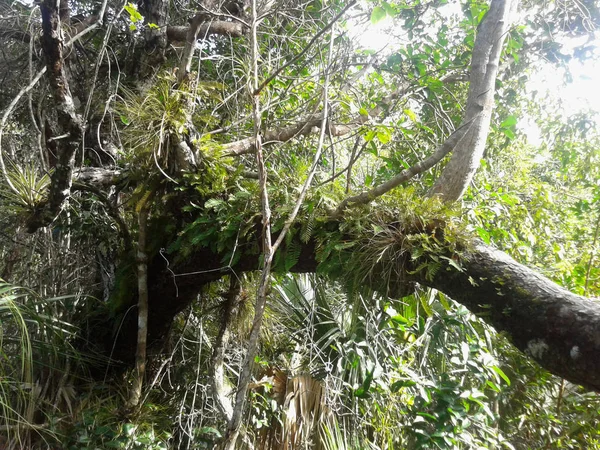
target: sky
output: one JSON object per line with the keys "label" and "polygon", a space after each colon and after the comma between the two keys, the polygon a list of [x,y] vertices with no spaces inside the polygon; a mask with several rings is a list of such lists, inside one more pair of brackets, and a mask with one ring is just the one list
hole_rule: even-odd
{"label": "sky", "polygon": [[[562,42],[561,54],[569,55],[573,53],[574,48],[583,44],[590,44],[596,47],[592,55],[583,61],[573,58],[568,65],[568,70],[572,78],[571,83],[565,84],[567,69],[558,69],[555,65],[540,61],[537,68],[530,76],[527,88],[530,92],[537,91],[538,98],[543,97],[552,97],[561,101],[563,114],[567,117],[581,111],[595,111],[600,113],[600,31],[588,37],[573,39],[568,39]],[[385,53],[394,51],[400,43],[391,41],[390,37],[386,30],[391,24],[391,19],[387,18],[375,24],[357,25],[355,37],[362,47]],[[532,119],[522,118],[517,126],[525,133],[530,144],[536,146],[541,143],[540,131]],[[451,2],[444,6],[446,14],[460,14],[460,2]],[[596,117],[598,128],[600,130],[600,117]]]}

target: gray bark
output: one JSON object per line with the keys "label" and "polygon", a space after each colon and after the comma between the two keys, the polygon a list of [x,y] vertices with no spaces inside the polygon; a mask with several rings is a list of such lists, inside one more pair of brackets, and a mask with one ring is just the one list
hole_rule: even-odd
{"label": "gray bark", "polygon": [[459,200],[467,188],[480,164],[489,132],[489,127],[494,104],[495,84],[503,44],[510,26],[512,14],[516,8],[518,0],[494,0],[478,29],[472,57],[467,104],[463,124],[473,120],[473,125],[461,142],[454,150],[451,157],[442,174],[433,186],[431,193],[442,196],[448,202]]}
{"label": "gray bark", "polygon": [[136,258],[137,262],[138,302],[138,324],[135,366],[132,383],[128,401],[128,407],[134,409],[139,406],[141,398],[146,369],[146,358],[147,352],[149,303],[148,278],[147,231],[147,227],[150,205],[153,195],[151,191],[142,199],[138,205],[138,242]]}
{"label": "gray bark", "polygon": [[423,279],[419,281],[443,292],[491,324],[497,331],[504,332],[516,347],[534,359],[543,367],[552,373],[593,390],[600,391],[600,305],[598,301],[576,295],[555,284],[550,280],[529,268],[517,262],[503,252],[478,242],[472,250],[460,260],[463,272],[450,267],[440,270],[431,281]]}

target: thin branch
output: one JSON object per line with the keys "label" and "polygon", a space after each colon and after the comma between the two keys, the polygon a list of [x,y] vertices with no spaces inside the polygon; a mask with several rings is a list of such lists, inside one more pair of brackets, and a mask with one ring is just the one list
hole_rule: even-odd
{"label": "thin branch", "polygon": [[138,217],[138,231],[137,264],[138,272],[137,276],[138,282],[138,329],[135,368],[132,385],[127,405],[132,410],[138,407],[140,402],[145,374],[146,367],[147,347],[148,325],[148,268],[147,243],[147,223],[149,215],[149,211],[155,191],[150,191],[141,199],[136,208]]}
{"label": "thin branch", "polygon": [[[199,28],[197,35],[214,35],[212,34],[236,37],[242,37],[245,33],[245,28],[242,23],[223,21],[215,21],[211,22],[204,22]],[[167,37],[170,42],[186,42],[190,26],[169,26],[167,29]]]}
{"label": "thin branch", "polygon": [[315,35],[304,49],[287,63],[280,67],[265,80],[254,90],[253,94],[257,95],[284,70],[301,59],[321,36],[334,25],[347,10],[356,4],[357,0],[351,0],[328,24]]}
{"label": "thin branch", "polygon": [[[262,151],[260,130],[261,126],[261,107],[259,94],[253,94],[253,116],[256,159],[259,175],[259,183],[261,199],[263,227],[262,234],[262,244],[263,266],[256,296],[255,313],[247,347],[246,355],[243,361],[232,415],[227,427],[227,433],[224,446],[225,450],[234,450],[239,433],[249,384],[251,377],[251,371],[258,342],[270,279],[271,268],[273,257],[273,250],[271,240],[271,214],[267,186],[267,174]],[[258,19],[257,0],[252,0],[251,44],[252,74],[250,88],[253,92],[257,92],[258,82],[258,71],[259,49],[257,33],[259,24]]]}
{"label": "thin branch", "polygon": [[[323,92],[323,115],[320,134],[316,152],[311,169],[293,209],[285,223],[282,230],[279,235],[273,246],[273,252],[277,251],[290,228],[294,222],[314,177],[318,167],[322,152],[327,128],[326,125],[328,118],[328,96],[330,77],[330,71],[327,71],[325,76]],[[334,32],[332,28],[330,40],[328,59],[327,65],[330,66],[333,54],[334,44]]]}
{"label": "thin branch", "polygon": [[[359,114],[346,123],[328,124],[330,135],[338,137],[352,132],[372,119],[380,116],[392,102],[397,102],[406,96],[409,92],[413,95],[425,89],[425,87],[419,87],[411,91],[409,86],[403,86],[381,100],[378,105],[371,109],[367,115]],[[313,133],[313,129],[320,127],[322,115],[321,113],[315,113],[310,115],[305,119],[282,129],[268,131],[263,134],[262,145],[264,146],[283,142],[287,142],[299,136],[306,136]],[[253,145],[254,140],[253,136],[222,145],[223,156],[230,157],[253,153],[255,149]],[[441,82],[452,81],[452,73],[447,76],[440,78]]]}
{"label": "thin branch", "polygon": [[233,407],[230,400],[225,394],[224,381],[224,371],[225,354],[228,344],[230,336],[230,328],[234,314],[242,299],[241,292],[241,286],[238,278],[232,275],[230,278],[230,285],[227,293],[221,320],[221,325],[216,339],[214,344],[210,370],[211,372],[213,394],[218,408],[227,421],[231,420],[233,413]]}
{"label": "thin branch", "polygon": [[3,156],[2,145],[2,135],[8,119],[20,99],[34,87],[45,73],[48,67],[45,67],[39,71],[35,78],[17,94],[5,111],[0,122],[0,167],[6,182],[13,192],[18,192],[17,190],[10,180],[8,176]]}
{"label": "thin branch", "polygon": [[343,214],[345,207],[352,206],[363,205],[369,203],[378,197],[386,193],[415,176],[428,170],[440,161],[456,147],[467,134],[478,116],[476,116],[453,132],[452,134],[432,155],[409,168],[404,170],[389,180],[369,190],[343,200],[332,214],[332,217],[339,217]]}

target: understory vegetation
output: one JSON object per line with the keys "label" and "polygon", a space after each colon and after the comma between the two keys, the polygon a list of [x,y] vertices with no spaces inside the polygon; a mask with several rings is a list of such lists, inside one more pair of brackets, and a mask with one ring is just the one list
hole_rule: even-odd
{"label": "understory vegetation", "polygon": [[[564,98],[533,83],[551,70],[572,78],[576,63],[596,60],[599,52],[592,41],[600,13],[592,2],[558,3],[482,1],[296,1],[236,2],[147,0],[136,4],[110,0],[4,2],[0,7],[1,60],[0,185],[0,449],[179,449],[248,448],[269,450],[432,449],[600,449],[600,399],[594,373],[574,380],[546,360],[552,337],[540,335],[538,347],[515,348],[511,298],[531,298],[532,309],[547,300],[507,276],[491,280],[467,266],[480,246],[497,249],[538,272],[543,283],[556,283],[594,306],[600,293],[600,140],[597,111],[567,109]],[[469,308],[447,294],[438,279],[454,280],[458,273],[475,289],[489,281],[508,302],[503,307],[482,293]],[[463,189],[456,197],[443,181],[454,158],[466,149],[476,163],[464,163]],[[363,30],[385,30],[388,46],[365,41]],[[569,347],[573,365],[584,350],[581,344]],[[517,331],[535,327],[523,320]]]}

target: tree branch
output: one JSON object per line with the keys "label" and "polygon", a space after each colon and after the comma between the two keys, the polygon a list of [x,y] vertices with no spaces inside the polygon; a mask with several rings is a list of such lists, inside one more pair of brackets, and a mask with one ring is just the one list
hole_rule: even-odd
{"label": "tree branch", "polygon": [[451,135],[432,155],[409,168],[404,170],[389,180],[369,190],[343,200],[332,214],[333,217],[339,217],[343,214],[345,207],[352,206],[363,205],[369,203],[378,197],[386,193],[415,176],[428,170],[440,161],[461,143],[473,125],[475,117],[469,122],[464,124],[456,130]]}
{"label": "tree branch", "polygon": [[[333,124],[328,121],[329,135],[337,137],[350,133],[374,118],[380,117],[390,104],[406,96],[408,92],[416,93],[424,89],[424,87],[420,87],[414,90],[410,90],[411,86],[403,86],[390,94],[380,101],[378,105],[370,110],[367,115],[359,114],[346,123]],[[322,113],[315,113],[303,120],[294,124],[278,130],[271,130],[264,133],[262,144],[264,146],[277,143],[287,142],[297,137],[310,135],[321,126],[322,120]],[[255,152],[253,145],[253,137],[249,137],[222,145],[223,152],[223,156],[239,156]],[[440,79],[440,81],[449,82],[455,81],[454,75],[456,74],[452,73],[447,76]]]}
{"label": "tree branch", "polygon": [[[390,277],[376,267],[361,282],[376,290],[389,289],[386,293],[392,297],[402,290],[407,281],[419,283],[439,290],[481,317],[508,337],[516,347],[535,359],[540,365],[554,374],[593,390],[600,391],[600,304],[596,301],[570,293],[545,277],[522,265],[504,253],[473,238],[464,235],[457,244],[461,251],[439,249],[432,253],[430,249],[422,248],[424,253],[407,268],[406,261],[411,261],[410,249],[403,247],[405,253],[396,252],[399,257],[388,262],[394,269]],[[243,255],[234,267],[224,269],[221,262],[223,256],[203,247],[182,264],[169,268],[179,273],[189,273],[188,277],[178,276],[178,291],[173,287],[172,277],[158,258],[150,275],[150,324],[154,326],[149,331],[155,339],[163,335],[161,329],[168,329],[171,319],[195,298],[201,286],[228,274],[256,270],[260,267],[258,255]],[[299,243],[301,251],[298,263],[291,268],[291,272],[316,272],[319,263],[316,258],[319,249],[313,240],[305,244]],[[426,270],[414,271],[420,260],[429,260],[432,255],[445,264],[431,277]],[[373,233],[360,236],[348,236],[347,242],[357,242],[352,248],[370,250],[374,241]],[[408,235],[396,232],[398,229],[414,227],[414,224],[396,224],[380,232],[389,235],[396,233],[395,245],[404,246]],[[339,220],[323,221],[313,234],[326,233],[340,228]],[[256,245],[262,227],[246,237],[250,240],[238,243],[241,248]],[[128,347],[127,342],[119,341],[117,347],[121,352]],[[131,330],[123,330],[122,338],[135,336]]]}
{"label": "tree branch", "polygon": [[147,243],[147,225],[150,207],[155,191],[150,191],[141,199],[137,206],[138,226],[138,243],[136,259],[137,260],[138,300],[138,327],[135,366],[134,375],[127,406],[132,409],[138,408],[140,402],[145,374],[146,368],[147,341],[148,339],[148,302],[149,295],[148,288],[148,268]]}
{"label": "tree branch", "polygon": [[26,43],[30,43],[31,39],[31,35],[27,32],[21,30],[15,29],[0,29],[0,38],[6,38],[14,40],[18,42]]}
{"label": "tree branch", "polygon": [[229,342],[230,334],[230,326],[235,313],[242,300],[241,289],[240,283],[237,277],[231,275],[229,291],[226,295],[223,313],[221,319],[221,325],[214,344],[210,370],[211,374],[213,395],[218,409],[227,421],[231,420],[233,413],[233,407],[230,400],[227,396],[224,385],[225,369],[224,370],[225,354]]}
{"label": "tree branch", "polygon": [[60,27],[59,6],[55,1],[45,0],[39,5],[42,17],[42,48],[46,62],[47,73],[55,104],[56,118],[52,125],[52,135],[65,138],[48,140],[46,145],[57,154],[57,162],[51,177],[51,183],[48,201],[32,214],[28,222],[28,231],[34,231],[51,223],[62,208],[65,201],[69,196],[72,182],[72,170],[75,154],[81,145],[84,129],[83,119],[76,111],[64,65],[64,47],[62,31]]}
{"label": "tree branch", "polygon": [[419,282],[440,290],[479,315],[497,330],[506,333],[516,347],[537,361],[540,365],[554,374],[593,390],[600,392],[600,306],[598,302],[574,294],[562,288],[543,276],[520,264],[501,251],[477,242],[467,254],[459,260],[463,271],[456,270],[448,264],[435,275],[432,280],[420,279]]}
{"label": "tree branch", "polygon": [[450,160],[431,190],[431,194],[439,195],[450,202],[460,199],[470,183],[480,163],[489,131],[492,112],[494,106],[495,84],[501,52],[510,24],[513,11],[516,7],[518,0],[494,0],[479,27],[475,41],[470,71],[469,90],[465,114],[465,121],[478,117],[474,125],[470,130],[464,141],[464,145],[457,147]]}
{"label": "tree branch", "polygon": [[[196,34],[198,36],[221,35],[236,37],[240,37],[247,33],[243,24],[238,22],[218,21],[211,22],[206,22],[200,25]],[[186,42],[191,26],[167,26],[167,37],[170,42]]]}

